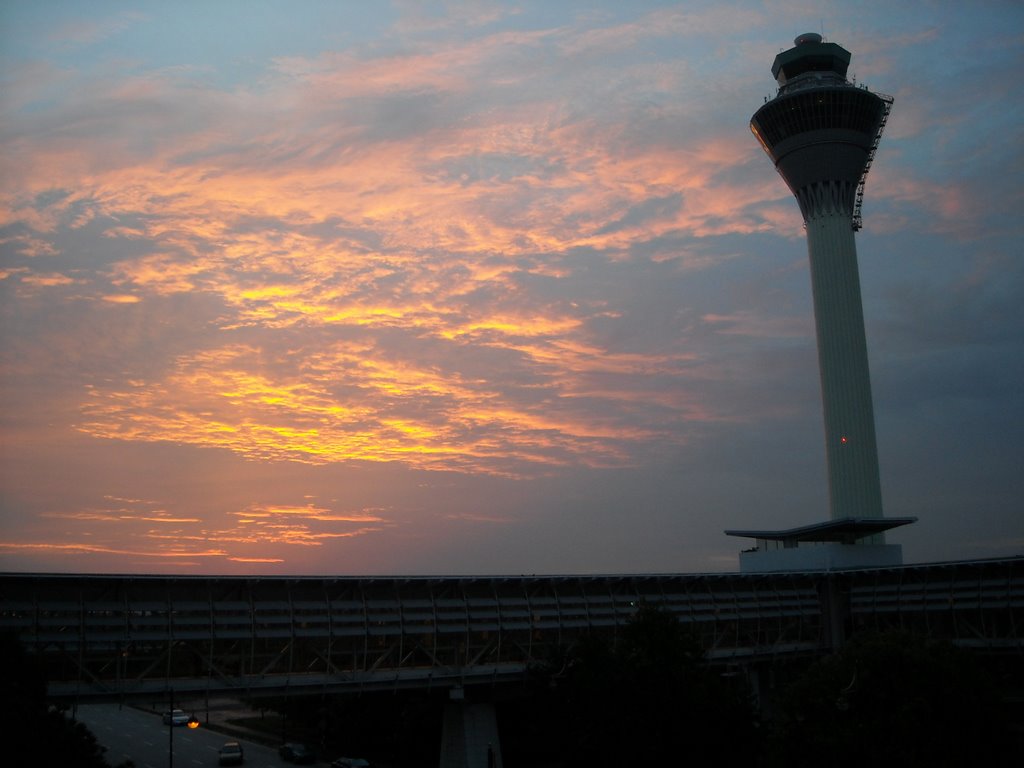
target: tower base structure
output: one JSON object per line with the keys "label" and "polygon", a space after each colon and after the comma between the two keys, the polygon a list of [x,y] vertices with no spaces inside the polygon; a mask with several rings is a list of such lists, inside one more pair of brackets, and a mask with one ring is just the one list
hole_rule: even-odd
{"label": "tower base structure", "polygon": [[740,553],[740,573],[758,573],[788,571],[819,571],[902,566],[902,546],[897,544],[874,543],[885,530],[916,522],[916,517],[863,518],[845,518],[781,531],[745,530],[725,530],[726,535],[755,539],[755,546]]}

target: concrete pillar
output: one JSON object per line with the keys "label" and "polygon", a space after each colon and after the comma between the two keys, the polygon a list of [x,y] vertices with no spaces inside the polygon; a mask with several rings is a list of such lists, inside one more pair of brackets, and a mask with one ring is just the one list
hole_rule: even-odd
{"label": "concrete pillar", "polygon": [[444,714],[440,768],[502,768],[501,751],[495,710],[493,704],[471,703],[461,700],[454,700],[447,703]]}
{"label": "concrete pillar", "polygon": [[822,608],[823,638],[826,646],[834,653],[839,651],[844,645],[846,641],[846,626],[850,616],[849,598],[838,576],[834,574],[828,574],[823,580],[819,581],[817,587]]}

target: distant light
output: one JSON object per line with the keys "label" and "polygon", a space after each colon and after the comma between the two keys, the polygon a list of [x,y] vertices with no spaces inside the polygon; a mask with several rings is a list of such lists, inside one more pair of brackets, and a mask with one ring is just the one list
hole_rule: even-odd
{"label": "distant light", "polygon": [[848,438],[845,436],[841,436],[840,441],[842,444],[846,444],[848,442]]}
{"label": "distant light", "polygon": [[187,722],[187,727],[191,729],[195,729],[199,727],[200,723],[198,719],[193,715]]}

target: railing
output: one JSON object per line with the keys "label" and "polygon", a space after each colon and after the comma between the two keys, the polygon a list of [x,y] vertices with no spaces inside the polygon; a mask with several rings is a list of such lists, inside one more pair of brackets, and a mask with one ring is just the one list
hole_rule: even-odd
{"label": "railing", "polygon": [[884,105],[878,127],[871,146],[868,152],[866,163],[859,179],[856,192],[852,223],[853,231],[859,231],[862,227],[862,205],[864,196],[867,174],[871,167],[894,101],[894,97],[883,94],[877,93],[878,97],[882,99]]}

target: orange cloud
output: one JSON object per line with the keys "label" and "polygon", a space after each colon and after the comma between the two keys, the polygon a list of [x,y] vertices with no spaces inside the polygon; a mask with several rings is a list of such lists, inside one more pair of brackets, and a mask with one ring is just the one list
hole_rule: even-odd
{"label": "orange cloud", "polygon": [[[681,143],[675,131],[634,137],[629,84],[693,95],[696,80],[687,69],[636,62],[613,89],[591,81],[587,61],[596,45],[626,51],[639,40],[694,33],[720,14],[656,13],[606,28],[483,33],[472,40],[369,56],[358,50],[276,59],[264,78],[244,89],[223,91],[161,70],[98,82],[89,99],[118,108],[147,140],[124,142],[124,122],[98,118],[78,99],[64,106],[67,130],[45,139],[23,130],[7,179],[0,181],[0,221],[21,221],[45,244],[48,232],[93,230],[115,257],[90,276],[103,303],[167,307],[200,296],[213,309],[203,328],[177,317],[207,348],[183,347],[157,365],[89,380],[77,430],[100,439],[171,443],[228,450],[251,460],[324,464],[353,461],[396,462],[411,468],[518,476],[565,466],[629,466],[638,443],[683,439],[664,424],[717,418],[685,388],[699,361],[682,353],[614,350],[593,328],[616,314],[606,308],[545,298],[577,291],[577,252],[612,261],[633,259],[652,242],[650,259],[701,270],[712,261],[677,240],[751,231],[773,225],[747,211],[781,195],[776,179],[753,185],[731,177],[759,151],[747,134],[694,134]],[[542,50],[556,51],[569,68],[558,90],[540,87],[507,60]],[[609,100],[596,112],[566,104],[564,87],[590,82]],[[681,108],[661,103],[650,126],[673,123]],[[57,272],[26,275],[38,285],[59,284]],[[656,393],[637,383],[656,374],[665,380]],[[503,73],[482,90],[480,73]],[[493,89],[522,95],[510,101]]]}
{"label": "orange cloud", "polygon": [[34,274],[26,274],[21,277],[22,282],[29,285],[40,287],[54,287],[74,284],[77,282],[75,279],[59,273],[46,273],[44,274],[36,273]]}
{"label": "orange cloud", "polygon": [[244,518],[249,522],[259,519],[267,519],[281,517],[300,517],[312,520],[335,522],[382,522],[383,518],[375,514],[361,513],[350,513],[346,514],[334,513],[329,509],[308,504],[304,506],[258,506],[250,507],[243,511],[229,513]]}
{"label": "orange cloud", "polygon": [[156,550],[142,551],[109,546],[80,543],[53,543],[0,541],[0,551],[12,552],[26,550],[32,550],[62,552],[81,554],[104,554],[142,556],[158,558],[209,557],[223,557],[226,553],[222,550],[187,551],[181,550]]}
{"label": "orange cloud", "polygon": [[[228,347],[181,359],[164,380],[121,390],[91,389],[92,396],[82,407],[81,431],[101,438],[146,441],[167,441],[228,449],[253,459],[286,460],[317,464],[346,461],[396,461],[420,468],[507,474],[513,464],[547,465],[629,463],[623,442],[652,439],[662,428],[637,425],[608,416],[573,414],[569,397],[598,396],[612,403],[644,398],[641,392],[598,390],[575,380],[573,374],[634,373],[665,367],[667,359],[627,355],[600,356],[600,350],[583,347],[530,345],[512,347],[558,374],[554,382],[546,385],[560,402],[518,406],[502,395],[497,382],[465,379],[408,361],[395,363],[368,353],[361,345],[338,345],[295,360],[288,374],[273,374],[273,366],[258,374],[260,351],[249,347]],[[340,386],[347,393],[343,398],[336,393]]]}
{"label": "orange cloud", "polygon": [[[239,562],[284,562],[283,557],[251,551],[281,546],[318,547],[329,541],[354,538],[378,532],[391,525],[379,510],[339,511],[309,502],[302,505],[269,505],[255,504],[243,511],[227,513],[237,519],[237,524],[217,525],[196,517],[172,516],[166,513],[135,514],[126,509],[124,514],[110,514],[87,511],[43,514],[75,524],[104,523],[103,529],[91,527],[63,531],[63,536],[77,540],[60,542],[10,541],[0,542],[0,552],[49,552],[89,556],[144,557],[181,563],[192,558],[219,558]],[[108,499],[134,505],[151,506],[153,502],[109,496]],[[125,527],[132,523],[158,523],[158,528]]]}

